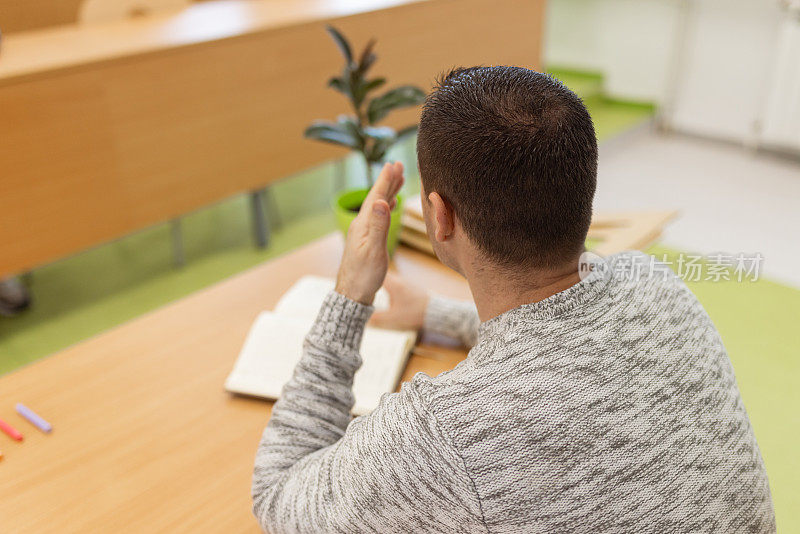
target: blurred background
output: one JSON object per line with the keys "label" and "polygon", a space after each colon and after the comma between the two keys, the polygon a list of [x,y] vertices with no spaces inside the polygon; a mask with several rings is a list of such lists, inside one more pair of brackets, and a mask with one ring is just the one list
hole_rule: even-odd
{"label": "blurred background", "polygon": [[[367,186],[364,156],[336,126],[326,135],[303,135],[309,124],[352,112],[350,100],[328,80],[342,73],[342,51],[323,29],[329,21],[343,32],[356,55],[375,37],[373,72],[389,79],[384,89],[411,84],[427,92],[437,74],[455,65],[510,63],[550,72],[582,97],[593,117],[601,149],[596,212],[675,210],[677,214],[647,251],[681,269],[689,261],[751,259],[747,280],[704,273],[684,278],[714,319],[728,348],[769,472],[781,532],[800,532],[796,511],[800,474],[796,443],[800,436],[799,398],[800,250],[800,2],[796,0],[556,0],[540,1],[264,0],[0,0],[0,333],[0,374],[4,374],[338,229],[332,205],[340,191]],[[413,131],[387,141],[385,158],[406,163],[406,198],[419,190]],[[393,113],[387,124],[399,129],[416,121],[418,99],[409,91],[383,99]],[[377,129],[368,133],[373,144],[393,134]]]}

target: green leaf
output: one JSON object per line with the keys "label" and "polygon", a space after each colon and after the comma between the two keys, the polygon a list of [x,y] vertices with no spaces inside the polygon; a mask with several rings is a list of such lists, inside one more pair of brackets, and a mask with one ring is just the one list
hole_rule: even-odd
{"label": "green leaf", "polygon": [[352,97],[356,107],[359,107],[368,93],[373,90],[385,84],[386,80],[385,78],[376,78],[365,82],[363,80],[353,93]]}
{"label": "green leaf", "polygon": [[380,87],[386,83],[386,78],[382,77],[378,77],[380,78],[375,78],[366,82],[363,87],[366,94],[367,93]]}
{"label": "green leaf", "polygon": [[381,141],[387,141],[389,140],[394,141],[397,139],[397,135],[396,131],[392,128],[387,126],[375,127],[368,126],[363,128],[364,134],[369,138]]}
{"label": "green leaf", "polygon": [[390,112],[395,109],[418,105],[425,101],[425,92],[417,87],[408,85],[395,88],[372,100],[369,104],[367,110],[367,117],[370,123],[373,124],[381,120]]}
{"label": "green leaf", "polygon": [[352,98],[354,103],[354,108],[358,108],[361,102],[357,102],[357,97],[358,89],[363,83],[363,78],[359,73],[357,69],[351,69],[348,67],[344,73],[349,77],[347,78],[349,85],[350,89]]}
{"label": "green leaf", "polygon": [[337,120],[337,125],[341,126],[346,131],[356,140],[357,145],[355,148],[362,151],[366,143],[366,135],[363,129],[359,125],[356,118],[348,115],[340,115]]}
{"label": "green leaf", "polygon": [[376,43],[376,39],[371,39],[367,44],[360,57],[358,67],[359,72],[363,77],[371,67],[377,59],[377,55],[372,52]]}
{"label": "green leaf", "polygon": [[360,150],[362,144],[359,138],[355,136],[348,125],[340,123],[333,123],[329,121],[316,121],[306,128],[304,135],[307,138],[344,146],[356,150]]}
{"label": "green leaf", "polygon": [[365,153],[365,156],[368,162],[380,162],[384,160],[386,153],[390,147],[392,143],[377,142],[370,147]]}
{"label": "green leaf", "polygon": [[368,126],[363,128],[364,134],[371,142],[364,152],[367,160],[371,162],[378,162],[383,160],[388,150],[397,140],[397,133],[393,128],[385,126],[381,127],[372,127]]}
{"label": "green leaf", "polygon": [[331,36],[334,40],[343,56],[348,64],[353,63],[353,58],[351,48],[349,43],[347,40],[337,29],[330,25],[326,25],[326,30]]}
{"label": "green leaf", "polygon": [[346,95],[349,95],[349,89],[347,85],[341,77],[332,77],[328,82],[328,86]]}

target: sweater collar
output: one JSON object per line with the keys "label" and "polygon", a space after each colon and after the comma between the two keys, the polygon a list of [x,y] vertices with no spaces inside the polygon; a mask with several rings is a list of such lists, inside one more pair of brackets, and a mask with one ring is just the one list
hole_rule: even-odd
{"label": "sweater collar", "polygon": [[599,296],[605,289],[611,277],[611,267],[600,257],[590,253],[587,261],[588,273],[580,282],[543,300],[519,306],[483,322],[479,327],[479,341],[504,335],[510,330],[514,330],[522,324],[554,318],[568,311],[591,301]]}

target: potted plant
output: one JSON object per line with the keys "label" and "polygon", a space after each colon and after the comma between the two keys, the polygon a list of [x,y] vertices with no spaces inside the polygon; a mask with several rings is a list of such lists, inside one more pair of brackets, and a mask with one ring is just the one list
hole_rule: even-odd
{"label": "potted plant", "polygon": [[[421,104],[425,98],[425,92],[417,86],[403,85],[374,96],[374,92],[385,85],[386,79],[382,77],[367,77],[377,58],[373,51],[376,40],[370,40],[358,58],[354,56],[350,43],[338,30],[331,26],[326,27],[345,60],[342,73],[329,79],[328,86],[346,96],[354,113],[340,116],[335,122],[323,120],[313,122],[304,132],[305,137],[346,147],[360,154],[365,162],[368,187],[339,192],[331,201],[340,230],[346,233],[375,179],[384,161],[387,151],[399,140],[417,130],[416,124],[397,130],[388,126],[379,126],[380,122],[393,110]],[[398,242],[402,208],[402,197],[398,196],[397,204],[392,212],[388,241],[390,254]]]}

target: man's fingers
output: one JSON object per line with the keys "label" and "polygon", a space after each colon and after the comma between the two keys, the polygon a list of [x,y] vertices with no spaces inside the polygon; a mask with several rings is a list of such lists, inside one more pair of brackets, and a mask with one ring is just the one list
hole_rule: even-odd
{"label": "man's fingers", "polygon": [[379,198],[383,198],[388,201],[391,196],[396,192],[398,184],[402,179],[402,165],[399,161],[394,163],[389,163],[385,166],[384,171],[381,176],[383,180],[380,184],[376,183],[376,186],[381,185],[377,190]]}
{"label": "man's fingers", "polygon": [[404,183],[404,167],[402,163],[398,161],[394,163],[394,173],[395,179],[393,183],[393,188],[390,193],[390,197],[394,197],[399,191],[402,187]]}
{"label": "man's fingers", "polygon": [[362,205],[360,212],[372,218],[373,214],[372,212],[376,201],[381,200],[388,206],[389,211],[393,210],[396,205],[396,194],[402,186],[404,182],[402,162],[388,163],[384,165],[377,180],[369,192]]}
{"label": "man's fingers", "polygon": [[400,162],[395,162],[392,166],[393,173],[394,173],[392,182],[391,187],[386,198],[388,202],[389,201],[394,198],[402,187],[404,182],[403,169],[403,164]]}
{"label": "man's fingers", "polygon": [[385,163],[377,179],[373,185],[367,197],[367,201],[374,201],[380,198],[386,199],[388,196],[392,186],[392,182],[394,178],[393,165],[389,163]]}
{"label": "man's fingers", "polygon": [[369,193],[364,204],[370,204],[378,199],[383,199],[388,202],[402,184],[402,164],[399,164],[401,171],[397,174],[396,169],[398,164],[387,163],[383,167],[379,176]]}
{"label": "man's fingers", "polygon": [[370,240],[377,246],[386,247],[386,242],[390,221],[390,208],[388,203],[382,199],[376,199],[371,207],[368,222],[368,229]]}

